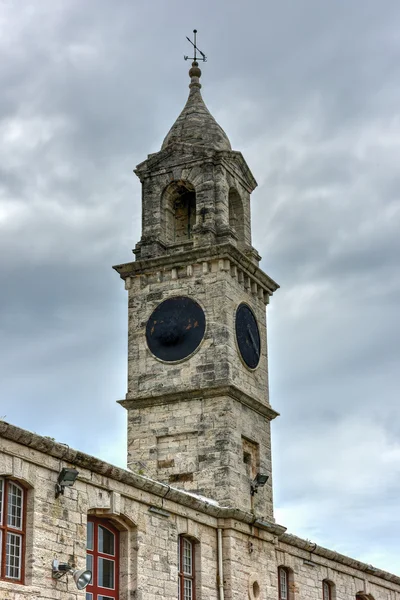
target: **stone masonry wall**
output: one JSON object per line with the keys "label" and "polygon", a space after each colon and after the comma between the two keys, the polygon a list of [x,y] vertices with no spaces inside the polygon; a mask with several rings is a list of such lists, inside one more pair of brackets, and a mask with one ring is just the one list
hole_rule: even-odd
{"label": "stone masonry wall", "polygon": [[[370,573],[357,569],[358,562],[339,555],[337,561],[326,558],[323,554],[335,555],[335,552],[318,549],[316,554],[293,545],[299,542],[303,547],[318,548],[314,545],[285,534],[279,540],[256,527],[246,526],[235,520],[226,520],[224,524],[224,544],[226,552],[224,562],[224,574],[226,586],[225,600],[241,600],[249,598],[251,600],[278,600],[278,566],[284,566],[290,570],[289,587],[289,600],[323,600],[322,591],[322,580],[329,580],[332,585],[332,600],[355,600],[357,594],[363,595],[366,600],[398,600],[400,596],[400,588],[398,583],[383,580],[373,574],[374,569],[370,567]],[[294,542],[289,544],[285,539]]]}
{"label": "stone masonry wall", "polygon": [[[176,600],[178,575],[178,535],[185,534],[196,540],[197,566],[197,600],[218,600],[217,529],[222,531],[223,580],[225,600],[278,600],[277,569],[280,564],[288,567],[293,575],[290,590],[290,600],[322,600],[322,580],[328,578],[335,586],[333,600],[355,600],[356,593],[363,593],[366,600],[400,600],[400,578],[378,570],[290,535],[282,534],[285,529],[266,522],[258,523],[250,513],[230,511],[234,516],[227,517],[227,509],[220,508],[213,502],[196,498],[107,464],[52,441],[0,422],[0,475],[16,479],[28,488],[28,512],[26,578],[24,585],[0,581],[0,600],[76,600],[85,598],[85,591],[78,591],[71,578],[54,581],[51,576],[51,564],[54,557],[82,568],[85,563],[86,524],[88,513],[109,519],[120,531],[120,600]],[[67,489],[64,496],[55,499],[53,489],[61,466],[75,466],[80,474],[73,488]]]}
{"label": "stone masonry wall", "polygon": [[[217,392],[220,387],[233,386],[264,406],[268,406],[268,366],[264,293],[245,280],[245,276],[226,260],[210,260],[184,267],[151,272],[131,278],[129,292],[128,388],[129,412],[128,445],[129,464],[153,478],[204,494],[230,506],[236,502],[240,508],[248,509],[250,480],[243,464],[242,435],[259,446],[259,470],[269,474],[268,492],[256,494],[255,505],[265,517],[272,518],[271,453],[269,421],[255,410],[245,409],[236,401]],[[174,363],[166,363],[155,358],[148,349],[145,333],[147,320],[160,302],[176,295],[189,296],[201,305],[206,315],[206,330],[204,338],[197,351],[188,359]],[[236,344],[235,323],[236,309],[243,301],[253,309],[258,321],[261,340],[261,354],[259,366],[254,370],[249,370],[242,361]],[[215,388],[218,398],[205,399],[204,390]],[[169,453],[163,454],[161,448],[163,443],[170,444]],[[175,397],[173,405],[166,401],[168,393]],[[151,400],[158,396],[161,400],[157,405]]]}
{"label": "stone masonry wall", "polygon": [[197,539],[201,545],[200,560],[202,598],[217,599],[216,578],[216,519],[199,515],[193,510],[172,504],[164,508],[173,509],[166,517],[148,511],[151,506],[162,508],[162,502],[151,494],[79,467],[79,478],[74,487],[66,490],[64,495],[55,500],[54,493],[56,479],[61,465],[59,460],[6,440],[0,439],[0,475],[15,478],[28,488],[28,515],[26,575],[26,585],[21,585],[0,581],[0,600],[76,600],[84,598],[84,591],[78,591],[71,577],[55,581],[51,576],[51,565],[54,557],[83,569],[86,561],[86,526],[88,514],[93,514],[110,520],[121,532],[121,559],[120,600],[172,600],[177,598],[178,562],[178,535],[187,534]]}
{"label": "stone masonry wall", "polygon": [[[266,327],[265,298],[263,290],[251,281],[249,277],[228,260],[211,260],[180,266],[177,258],[176,267],[150,271],[129,279],[128,369],[128,389],[127,398],[137,399],[157,395],[210,387],[222,384],[233,384],[263,404],[268,406],[268,369]],[[200,304],[206,314],[206,331],[203,341],[196,352],[189,358],[178,363],[167,363],[157,360],[148,349],[145,333],[146,323],[153,311],[163,300],[178,295],[188,296]],[[255,313],[259,326],[261,341],[261,355],[259,365],[255,370],[249,370],[242,362],[236,345],[235,324],[236,309],[242,302],[247,303]]]}
{"label": "stone masonry wall", "polygon": [[259,455],[254,471],[270,474],[267,484],[254,495],[254,508],[257,515],[273,521],[271,452],[270,441],[270,425],[268,420],[241,403],[226,396],[207,398],[199,396],[189,400],[129,410],[128,425],[128,465],[134,470],[159,481],[215,499],[223,506],[234,506],[247,511],[251,510],[250,482],[254,478],[248,470],[243,457],[243,438],[257,444]]}
{"label": "stone masonry wall", "polygon": [[243,238],[240,245],[244,248],[251,249],[250,193],[256,185],[243,158],[240,153],[196,148],[183,144],[177,145],[174,150],[163,151],[150,156],[148,160],[137,167],[136,172],[142,181],[142,238],[136,249],[140,258],[155,257],[169,252],[173,238],[168,226],[171,207],[169,203],[171,185],[176,187],[183,186],[195,192],[196,200],[196,219],[193,230],[194,245],[212,245],[216,243],[216,236],[226,236],[236,245],[236,238],[229,225],[229,191],[235,190],[242,205],[242,220]]}

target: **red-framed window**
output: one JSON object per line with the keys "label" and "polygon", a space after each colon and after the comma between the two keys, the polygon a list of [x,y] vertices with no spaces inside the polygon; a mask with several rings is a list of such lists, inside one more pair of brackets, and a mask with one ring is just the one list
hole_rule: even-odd
{"label": "red-framed window", "polygon": [[322,585],[322,592],[323,600],[332,600],[332,587],[333,587],[331,582],[327,580],[323,580]]}
{"label": "red-framed window", "polygon": [[89,516],[87,526],[87,569],[92,570],[92,579],[91,584],[86,587],[86,600],[118,600],[119,576],[119,531],[107,520]]}
{"label": "red-framed window", "polygon": [[180,536],[178,546],[178,555],[179,569],[178,573],[179,577],[179,583],[178,596],[179,600],[195,600],[195,542],[184,536]]}
{"label": "red-framed window", "polygon": [[26,490],[19,484],[13,480],[6,478],[0,478],[0,579],[20,583],[24,582],[25,543],[26,523]]}
{"label": "red-framed window", "polygon": [[289,600],[289,573],[287,568],[283,567],[278,567],[278,584],[279,600]]}

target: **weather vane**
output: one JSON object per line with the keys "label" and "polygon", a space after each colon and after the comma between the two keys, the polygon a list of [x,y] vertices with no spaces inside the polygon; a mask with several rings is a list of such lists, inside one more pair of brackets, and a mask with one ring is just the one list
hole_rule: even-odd
{"label": "weather vane", "polygon": [[[194,49],[194,57],[184,56],[185,61],[186,60],[192,60],[194,61],[201,60],[205,62],[207,61],[207,58],[205,54],[197,47],[196,42],[196,38],[197,30],[195,29],[193,30],[194,36],[194,42],[191,41],[189,37],[186,36],[186,39],[193,45]],[[198,51],[200,53],[201,57],[202,58],[197,58],[196,52]]]}

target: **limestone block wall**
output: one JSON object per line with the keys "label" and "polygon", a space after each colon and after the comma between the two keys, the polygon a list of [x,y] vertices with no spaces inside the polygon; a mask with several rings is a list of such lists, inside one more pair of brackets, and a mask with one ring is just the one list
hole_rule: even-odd
{"label": "limestone block wall", "polygon": [[[263,288],[249,275],[228,259],[210,259],[188,264],[176,263],[175,267],[151,267],[143,273],[128,278],[126,285],[129,291],[128,356],[128,387],[127,398],[132,399],[229,384],[233,384],[263,404],[268,406],[268,364],[265,302],[269,299]],[[176,363],[167,363],[157,360],[148,349],[145,333],[146,324],[153,311],[163,300],[178,295],[188,296],[200,304],[206,314],[206,331],[202,344],[190,358]],[[254,370],[249,370],[242,361],[237,348],[235,330],[235,316],[237,307],[242,302],[247,303],[255,314],[258,322],[261,340],[261,355],[258,367]]]}
{"label": "limestone block wall", "polygon": [[25,585],[11,583],[0,580],[0,600],[76,600],[84,598],[84,592],[77,590],[72,578],[64,578],[56,582],[51,576],[51,565],[54,557],[84,569],[86,558],[86,528],[88,515],[96,515],[110,520],[120,532],[120,600],[137,600],[176,599],[178,582],[178,535],[187,534],[197,539],[200,547],[199,555],[199,597],[217,600],[217,574],[215,518],[198,515],[196,511],[186,507],[176,507],[173,501],[165,507],[169,510],[163,514],[151,512],[149,508],[162,509],[164,504],[160,498],[109,477],[78,466],[79,477],[73,488],[67,489],[64,496],[55,499],[54,492],[57,475],[61,466],[71,466],[65,462],[17,443],[0,438],[0,475],[14,478],[28,488],[28,511],[26,573]]}
{"label": "limestone block wall", "polygon": [[[269,419],[255,408],[246,407],[228,394],[227,387],[232,386],[263,407],[269,407],[266,315],[264,290],[227,259],[213,259],[158,271],[154,269],[129,278],[128,389],[125,405],[129,412],[128,439],[128,463],[135,470],[158,480],[214,498],[224,505],[235,505],[245,510],[250,509],[250,481],[259,471],[270,475],[267,487],[255,496],[255,507],[260,514],[272,520],[272,502],[271,451]],[[201,305],[206,315],[206,331],[203,341],[193,355],[187,359],[173,363],[166,363],[155,358],[148,348],[145,335],[147,320],[159,303],[176,295],[188,295]],[[243,362],[237,348],[235,328],[236,309],[243,301],[254,311],[258,322],[261,340],[261,354],[259,366],[251,371]],[[257,446],[255,468],[248,473],[243,462],[243,438]],[[214,389],[212,397],[205,392]]]}
{"label": "limestone block wall", "polygon": [[278,566],[284,566],[290,571],[289,584],[289,600],[323,600],[322,589],[323,581],[328,580],[332,586],[332,600],[355,600],[357,595],[367,600],[398,600],[400,596],[400,578],[394,575],[383,578],[378,575],[379,570],[291,535],[284,534],[278,538],[254,526],[247,525],[234,519],[228,519],[223,522],[224,530],[224,562],[225,600],[278,600]]}
{"label": "limestone block wall", "polygon": [[379,599],[394,600],[399,597],[400,589],[398,583],[399,578],[392,575],[392,581],[385,580],[377,576],[378,570],[369,565],[363,565],[357,561],[323,548],[321,548],[310,542],[284,534],[276,547],[276,563],[287,567],[293,572],[292,591],[292,600],[303,598],[311,600],[322,600],[322,580],[329,580],[332,584],[332,600],[347,600],[361,594],[365,599]]}
{"label": "limestone block wall", "polygon": [[237,152],[217,151],[195,147],[185,144],[178,144],[174,148],[152,155],[137,167],[136,172],[142,183],[142,236],[136,250],[137,256],[143,259],[162,255],[170,252],[172,236],[169,230],[169,212],[171,208],[168,201],[170,186],[181,182],[195,192],[196,200],[196,219],[193,238],[194,246],[215,244],[215,236],[229,235],[232,243],[236,244],[236,238],[229,226],[229,191],[233,189],[237,192],[242,205],[243,236],[241,247],[251,248],[250,194],[256,184],[241,154]]}
{"label": "limestone block wall", "polygon": [[[167,486],[118,468],[53,441],[0,422],[0,476],[14,478],[28,488],[28,508],[26,580],[24,585],[0,581],[0,600],[77,600],[85,597],[85,592],[77,590],[71,578],[54,581],[51,576],[51,564],[54,557],[81,568],[85,563],[86,529],[88,514],[110,519],[120,532],[120,600],[176,600],[178,593],[178,536],[184,534],[196,541],[196,600],[217,600],[219,583],[217,530],[222,532],[223,587],[226,600],[278,600],[277,569],[281,564],[291,571],[289,600],[322,600],[322,581],[328,578],[334,585],[333,600],[355,600],[356,594],[362,594],[365,600],[400,600],[400,578],[284,533],[284,528],[267,521],[259,521],[250,512],[219,507],[215,502],[199,499]],[[80,474],[73,488],[65,490],[65,495],[55,499],[54,490],[57,474],[62,466],[75,466]]]}
{"label": "limestone block wall", "polygon": [[[258,491],[253,498],[254,509],[257,515],[273,521],[272,478],[270,424],[266,418],[229,396],[204,397],[200,395],[191,399],[129,410],[128,419],[128,465],[135,471],[170,485],[200,494],[216,500],[223,506],[234,506],[247,511],[252,510],[252,501],[250,493],[250,484],[257,472],[266,473],[270,476],[266,486]],[[256,448],[255,464],[249,467],[245,460],[244,452],[250,441]]]}

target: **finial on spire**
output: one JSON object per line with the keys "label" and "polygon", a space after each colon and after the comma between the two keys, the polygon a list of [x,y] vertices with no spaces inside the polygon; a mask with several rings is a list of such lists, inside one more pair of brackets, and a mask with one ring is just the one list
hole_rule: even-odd
{"label": "finial on spire", "polygon": [[195,29],[193,30],[194,36],[194,41],[193,43],[188,36],[187,39],[193,46],[194,48],[194,57],[189,58],[189,56],[184,56],[184,59],[187,60],[189,59],[193,61],[191,69],[189,71],[189,75],[191,78],[191,83],[189,84],[189,88],[196,88],[200,89],[201,85],[199,79],[201,75],[201,71],[198,65],[197,59],[197,52],[199,52],[201,56],[200,60],[204,61],[205,63],[207,59],[204,53],[197,47],[196,40],[197,30]]}

